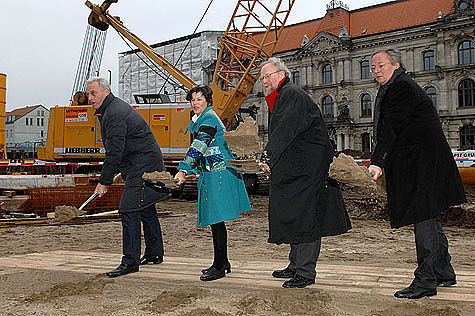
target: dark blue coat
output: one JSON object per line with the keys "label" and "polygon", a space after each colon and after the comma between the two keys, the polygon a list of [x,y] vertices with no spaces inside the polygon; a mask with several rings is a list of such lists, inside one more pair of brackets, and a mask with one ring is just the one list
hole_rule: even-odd
{"label": "dark blue coat", "polygon": [[120,171],[125,184],[119,207],[120,212],[138,211],[168,197],[169,193],[159,193],[145,185],[142,176],[144,172],[163,171],[165,167],[160,149],[151,130],[143,118],[128,104],[111,93],[104,100],[102,105],[95,111],[101,124],[101,134],[106,153],[102,171],[99,182],[104,185],[111,185],[115,174]]}

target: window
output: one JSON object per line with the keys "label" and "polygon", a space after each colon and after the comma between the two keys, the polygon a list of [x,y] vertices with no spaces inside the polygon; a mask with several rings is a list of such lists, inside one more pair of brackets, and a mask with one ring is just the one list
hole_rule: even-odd
{"label": "window", "polygon": [[437,91],[435,87],[431,86],[430,86],[426,88],[425,87],[425,91],[427,95],[428,95],[431,100],[433,104],[436,109],[438,108],[437,105]]}
{"label": "window", "polygon": [[40,118],[37,118],[37,126],[40,126]]}
{"label": "window", "polygon": [[460,147],[464,150],[466,150],[471,149],[471,150],[475,149],[475,127],[471,125],[467,126],[463,126],[460,130]]}
{"label": "window", "polygon": [[324,66],[322,70],[323,80],[323,84],[328,84],[332,83],[332,68],[330,64],[328,64]]}
{"label": "window", "polygon": [[361,79],[369,79],[370,77],[370,66],[369,61],[365,60],[366,61],[362,61],[360,65],[361,71]]}
{"label": "window", "polygon": [[30,125],[29,124],[29,118],[26,118],[26,126]]}
{"label": "window", "polygon": [[333,118],[334,116],[333,105],[333,101],[331,96],[325,96],[323,99],[322,103],[323,117],[326,118]]}
{"label": "window", "polygon": [[475,98],[474,96],[475,94],[475,88],[474,81],[470,79],[463,79],[459,84],[458,89],[459,103],[459,107],[471,107],[475,106],[474,102]]}
{"label": "window", "polygon": [[41,118],[41,126],[44,126],[44,118]]}
{"label": "window", "polygon": [[293,82],[296,86],[300,86],[300,75],[299,71],[296,71],[292,73]]}
{"label": "window", "polygon": [[435,69],[435,55],[433,50],[431,50],[423,53],[423,58],[424,70],[426,71]]}
{"label": "window", "polygon": [[369,133],[363,133],[361,137],[362,145],[362,152],[369,152],[371,151],[370,144],[370,137]]}
{"label": "window", "polygon": [[372,115],[372,103],[371,96],[368,94],[363,94],[361,97],[361,116],[364,117],[371,117]]}
{"label": "window", "polygon": [[39,137],[43,138],[44,136],[44,132],[45,131],[41,130],[41,136]]}
{"label": "window", "polygon": [[463,41],[458,47],[458,64],[470,64],[475,63],[475,52],[474,43],[471,41]]}
{"label": "window", "polygon": [[41,114],[41,116],[44,116],[44,111],[42,109]]}

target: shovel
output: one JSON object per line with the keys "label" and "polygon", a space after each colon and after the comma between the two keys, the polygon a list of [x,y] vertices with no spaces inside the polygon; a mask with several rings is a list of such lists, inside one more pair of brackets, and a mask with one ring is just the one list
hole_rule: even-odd
{"label": "shovel", "polygon": [[80,211],[87,205],[99,196],[99,193],[95,192],[79,207],[78,211],[79,210]]}

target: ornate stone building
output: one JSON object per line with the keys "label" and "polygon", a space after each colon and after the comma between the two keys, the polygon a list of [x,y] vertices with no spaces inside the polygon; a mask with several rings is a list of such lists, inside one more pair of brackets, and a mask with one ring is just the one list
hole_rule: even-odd
{"label": "ornate stone building", "polygon": [[[310,94],[319,106],[325,118],[327,126],[337,150],[350,150],[370,152],[372,141],[373,107],[378,87],[370,72],[370,57],[375,51],[393,46],[401,50],[405,68],[433,100],[434,105],[438,110],[445,134],[452,148],[475,149],[475,13],[473,0],[398,0],[350,11],[342,1],[331,1],[324,17],[286,27],[275,54],[285,61],[292,73],[292,80]],[[242,108],[259,107],[257,118],[263,141],[267,139],[268,113],[261,87],[257,84]]]}

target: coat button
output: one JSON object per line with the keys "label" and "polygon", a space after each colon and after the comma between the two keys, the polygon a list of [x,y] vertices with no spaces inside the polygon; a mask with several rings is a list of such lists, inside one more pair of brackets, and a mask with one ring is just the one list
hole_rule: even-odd
{"label": "coat button", "polygon": [[204,193],[207,193],[207,190],[204,190]]}

